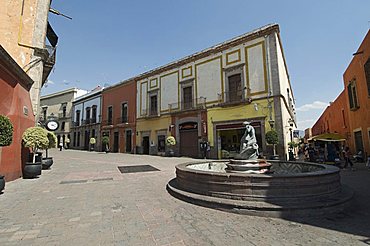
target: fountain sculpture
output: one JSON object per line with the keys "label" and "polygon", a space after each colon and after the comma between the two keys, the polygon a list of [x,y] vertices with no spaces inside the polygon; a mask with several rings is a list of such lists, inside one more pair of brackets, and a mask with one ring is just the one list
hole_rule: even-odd
{"label": "fountain sculpture", "polygon": [[225,165],[227,165],[226,172],[232,172],[255,173],[269,173],[271,168],[272,164],[267,162],[263,159],[257,159],[259,155],[258,148],[257,139],[256,141],[255,131],[252,125],[247,120],[243,123],[246,128],[241,140],[240,152],[236,160],[229,160],[231,161]]}
{"label": "fountain sculpture", "polygon": [[258,159],[259,154],[254,129],[249,122],[244,122],[246,129],[241,141],[240,153],[235,160],[196,161],[189,163],[180,164],[176,166],[176,178],[171,180],[167,185],[168,192],[178,198],[196,204],[237,213],[263,216],[284,217],[320,216],[342,210],[348,203],[353,195],[352,190],[340,184],[340,171],[337,167],[313,163]]}

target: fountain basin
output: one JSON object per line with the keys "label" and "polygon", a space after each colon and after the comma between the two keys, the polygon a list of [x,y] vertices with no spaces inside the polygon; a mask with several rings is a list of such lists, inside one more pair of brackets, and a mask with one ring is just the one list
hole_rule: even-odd
{"label": "fountain basin", "polygon": [[342,210],[353,195],[352,191],[340,184],[340,171],[337,167],[313,163],[299,162],[288,162],[269,160],[272,165],[270,174],[231,173],[226,171],[228,162],[223,161],[199,162],[180,164],[176,166],[176,178],[170,181],[167,186],[168,191],[173,195],[184,200],[197,204],[228,211],[262,216],[285,217],[308,216],[325,214]]}

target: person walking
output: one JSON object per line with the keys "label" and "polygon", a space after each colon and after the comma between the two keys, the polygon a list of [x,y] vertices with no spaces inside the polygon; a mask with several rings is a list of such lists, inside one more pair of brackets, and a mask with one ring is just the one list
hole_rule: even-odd
{"label": "person walking", "polygon": [[63,143],[61,142],[60,141],[59,146],[60,151],[62,151],[63,147]]}
{"label": "person walking", "polygon": [[354,170],[352,161],[350,159],[350,151],[348,145],[345,149],[344,153],[344,157],[345,161],[344,169],[346,169],[348,165],[349,164],[351,168],[351,170]]}

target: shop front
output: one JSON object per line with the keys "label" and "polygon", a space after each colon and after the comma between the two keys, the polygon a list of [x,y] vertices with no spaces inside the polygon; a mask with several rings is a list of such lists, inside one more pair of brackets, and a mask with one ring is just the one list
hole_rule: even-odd
{"label": "shop front", "polygon": [[[235,158],[240,151],[240,145],[242,137],[245,131],[245,127],[243,124],[243,120],[239,122],[220,123],[215,125],[216,133],[216,139],[217,141],[215,145],[217,150],[217,154],[218,158],[223,159],[230,159]],[[259,151],[260,153],[264,151],[264,147],[262,143],[262,126],[261,122],[257,121],[251,123],[255,130],[256,137],[259,144]]]}

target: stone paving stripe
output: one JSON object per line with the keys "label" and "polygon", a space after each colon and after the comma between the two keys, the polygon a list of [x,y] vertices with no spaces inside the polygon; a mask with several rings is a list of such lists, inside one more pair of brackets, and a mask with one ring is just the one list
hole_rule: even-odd
{"label": "stone paving stripe", "polygon": [[134,166],[118,166],[119,171],[122,173],[130,173],[143,172],[160,171],[160,170],[150,165],[136,165]]}
{"label": "stone paving stripe", "polygon": [[85,183],[88,181],[86,180],[72,180],[68,181],[61,181],[60,184],[66,184],[81,183]]}
{"label": "stone paving stripe", "polygon": [[93,179],[92,181],[96,182],[101,181],[111,181],[114,179],[112,178],[102,178],[98,179]]}

